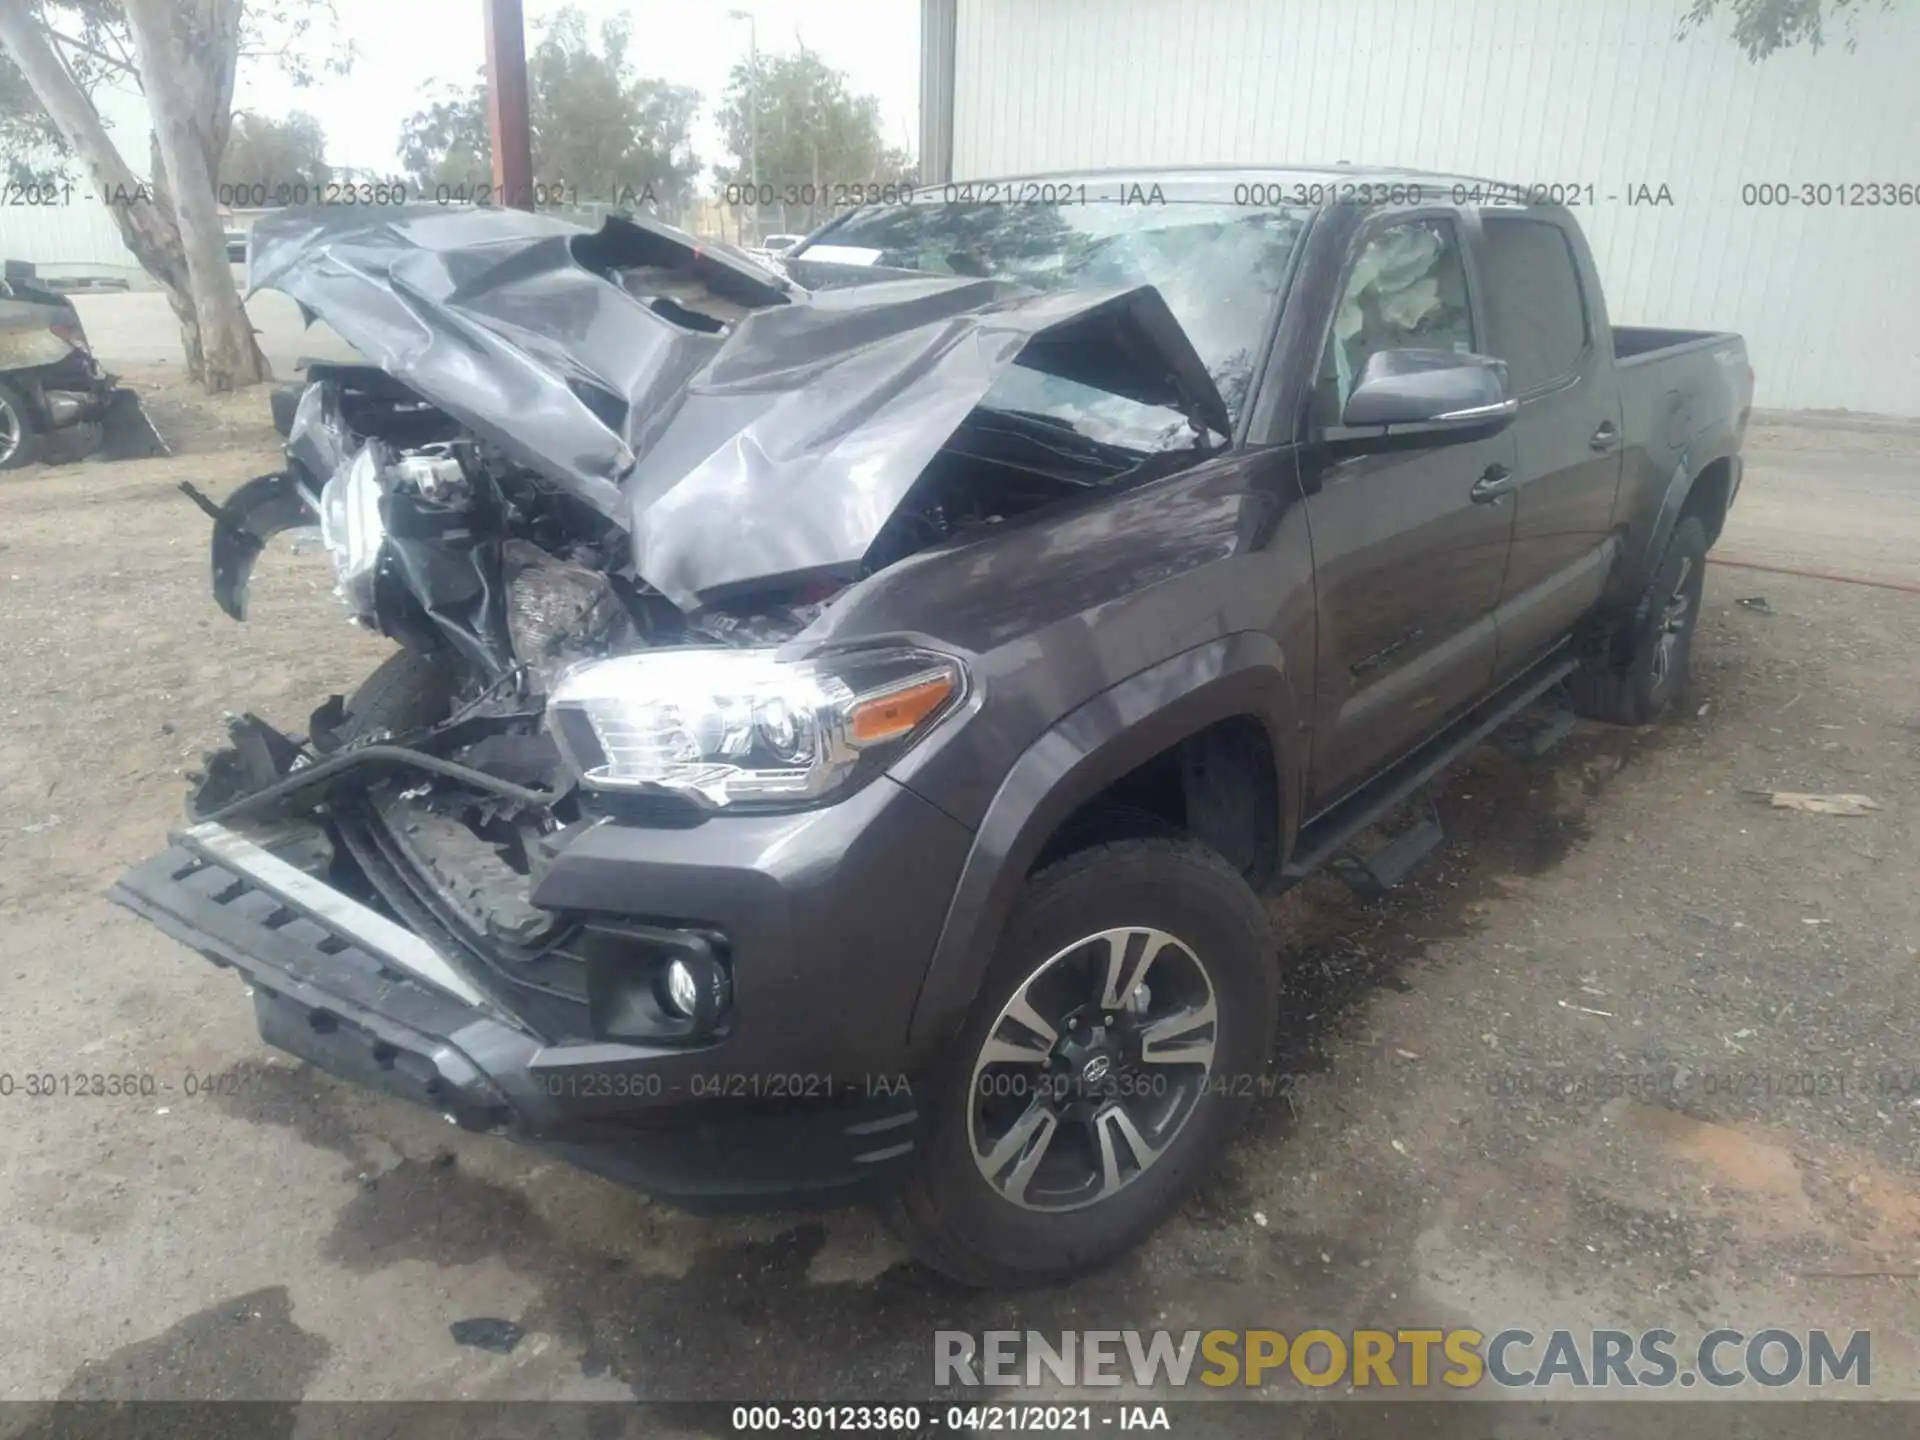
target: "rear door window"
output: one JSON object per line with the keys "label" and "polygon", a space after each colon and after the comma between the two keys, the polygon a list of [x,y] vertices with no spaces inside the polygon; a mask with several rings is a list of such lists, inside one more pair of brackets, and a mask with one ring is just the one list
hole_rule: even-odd
{"label": "rear door window", "polygon": [[1525,395],[1570,378],[1578,369],[1590,335],[1577,265],[1563,228],[1547,221],[1483,213],[1483,267],[1492,353],[1508,362],[1512,393]]}

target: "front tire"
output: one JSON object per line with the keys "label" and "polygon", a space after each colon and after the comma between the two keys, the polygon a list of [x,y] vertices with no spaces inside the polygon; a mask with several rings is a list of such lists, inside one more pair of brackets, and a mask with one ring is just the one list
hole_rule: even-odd
{"label": "front tire", "polygon": [[359,686],[346,704],[346,720],[339,735],[347,741],[376,732],[400,735],[438,723],[450,713],[453,700],[453,680],[447,669],[436,659],[403,648],[387,657]]}
{"label": "front tire", "polygon": [[1691,646],[1700,608],[1708,544],[1704,524],[1698,516],[1687,515],[1678,522],[1654,576],[1633,615],[1604,656],[1568,680],[1575,710],[1583,716],[1614,724],[1640,726],[1654,723],[1684,696],[1688,684]]}
{"label": "front tire", "polygon": [[923,1262],[967,1285],[1008,1288],[1054,1280],[1097,1266],[1136,1245],[1182,1205],[1240,1127],[1269,1050],[1279,995],[1275,945],[1265,910],[1242,877],[1219,854],[1188,838],[1141,838],[1102,845],[1067,856],[1030,878],[1015,905],[969,1020],[930,1087],[926,1137],[914,1171],[894,1203],[894,1218]]}

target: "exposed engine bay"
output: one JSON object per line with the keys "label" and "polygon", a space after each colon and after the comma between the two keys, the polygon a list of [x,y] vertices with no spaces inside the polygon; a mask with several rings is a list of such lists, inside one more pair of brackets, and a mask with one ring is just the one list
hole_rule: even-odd
{"label": "exposed engine bay", "polygon": [[[333,696],[298,737],[242,716],[190,806],[198,819],[322,814],[385,905],[421,931],[454,941],[530,984],[580,936],[567,920],[527,900],[546,860],[579,829],[608,814],[694,824],[715,808],[811,805],[868,774],[964,697],[968,681],[959,660],[902,645],[790,660],[791,645],[853,585],[922,551],[968,540],[1040,509],[1166,474],[1206,457],[1229,427],[1217,393],[1153,289],[1042,295],[998,282],[912,276],[806,291],[787,277],[649,222],[611,221],[598,233],[522,214],[406,216],[372,220],[272,216],[255,229],[254,275],[325,318],[375,364],[311,366],[305,385],[275,397],[288,466],[244,485],[222,506],[183,486],[214,517],[213,586],[222,609],[243,620],[252,565],[274,533],[318,523],[347,610],[403,647],[349,702]],[[1052,415],[991,404],[993,380],[1015,364],[1187,415],[1190,443],[1151,450],[1119,446]],[[559,318],[548,332],[532,329],[532,307]]]}

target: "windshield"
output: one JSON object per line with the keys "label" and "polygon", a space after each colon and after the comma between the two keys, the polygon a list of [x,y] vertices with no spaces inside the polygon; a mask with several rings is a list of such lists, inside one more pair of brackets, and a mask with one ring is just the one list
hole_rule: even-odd
{"label": "windshield", "polygon": [[[1211,375],[1236,423],[1247,399],[1252,373],[1309,212],[1214,203],[1122,203],[1116,201],[1079,204],[973,203],[910,203],[856,212],[790,258],[889,267],[926,273],[1006,279],[1044,290],[1150,284],[1157,287]],[[987,393],[984,405],[1053,414],[1108,442],[1151,451],[1186,441],[1192,432],[1181,414],[1015,366]]]}

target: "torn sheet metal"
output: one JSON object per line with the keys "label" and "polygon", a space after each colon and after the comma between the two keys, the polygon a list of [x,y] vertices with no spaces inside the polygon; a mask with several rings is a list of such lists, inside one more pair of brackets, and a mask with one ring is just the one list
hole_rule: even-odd
{"label": "torn sheet metal", "polygon": [[[377,215],[326,209],[289,210],[262,217],[251,231],[248,264],[252,290],[279,289],[299,302],[308,318],[322,317],[369,361],[402,381],[472,431],[526,465],[560,480],[610,518],[620,511],[619,483],[635,460],[633,429],[714,352],[718,340],[663,319],[595,267],[668,263],[682,258],[681,246],[634,225],[591,232],[555,219],[515,210],[403,207]],[[753,279],[744,262],[727,282],[767,304],[781,300],[780,281]]]}
{"label": "torn sheet metal", "polygon": [[1005,281],[878,272],[873,283],[810,292],[746,257],[646,219],[609,218],[597,232],[525,212],[406,207],[382,214],[293,210],[263,217],[253,229],[248,269],[255,287],[284,290],[373,362],[516,459],[565,485],[633,534],[635,573],[688,610],[730,591],[855,568],[938,448],[1012,364],[1180,411],[1221,435],[1232,428],[1223,398],[1158,291],[1149,286],[1043,294]]}

